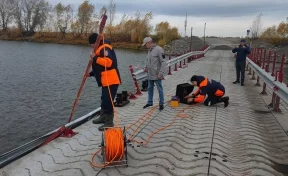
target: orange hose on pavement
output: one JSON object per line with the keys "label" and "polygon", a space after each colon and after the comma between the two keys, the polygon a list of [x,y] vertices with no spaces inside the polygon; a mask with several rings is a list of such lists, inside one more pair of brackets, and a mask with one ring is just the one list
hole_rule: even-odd
{"label": "orange hose on pavement", "polygon": [[177,117],[185,118],[189,118],[189,116],[185,114],[181,114],[187,109],[190,108],[191,105],[187,107],[182,109],[182,110],[178,112],[176,116],[172,119],[172,122],[165,126],[160,128],[155,131],[151,133],[145,141],[139,141],[132,139],[137,136],[134,136],[135,133],[132,133],[128,138],[128,140],[131,140],[129,141],[134,142],[144,145],[148,144],[148,143],[153,136],[157,133],[169,127],[170,126],[176,121]]}

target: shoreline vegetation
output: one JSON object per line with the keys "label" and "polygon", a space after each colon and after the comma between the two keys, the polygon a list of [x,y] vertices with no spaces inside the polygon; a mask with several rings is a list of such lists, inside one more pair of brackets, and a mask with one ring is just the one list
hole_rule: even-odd
{"label": "shoreline vegetation", "polygon": [[[89,38],[76,38],[72,39],[66,38],[61,38],[63,39],[56,37],[57,38],[42,37],[38,37],[36,38],[32,36],[27,36],[12,38],[10,38],[6,36],[0,36],[0,40],[5,41],[24,41],[31,42],[48,43],[57,44],[70,45],[74,45],[89,46],[88,39]],[[111,42],[113,47],[119,49],[126,49],[139,50],[143,51],[147,49],[141,45],[143,44],[142,43],[138,43],[122,42]]]}
{"label": "shoreline vegetation", "polygon": [[93,4],[88,0],[83,0],[79,5],[63,3],[60,2],[54,6],[47,0],[1,0],[0,5],[0,40],[33,41],[33,42],[52,43],[78,45],[88,45],[88,35],[98,31],[103,12],[106,11],[108,17],[104,28],[105,38],[109,39],[115,48],[123,48],[141,50],[142,48],[141,44],[144,38],[149,36],[156,41],[159,46],[163,46],[171,41],[176,40],[181,38],[177,27],[170,26],[169,22],[163,21],[159,23],[154,27],[150,23],[153,18],[152,11],[141,15],[140,11],[136,11],[134,15],[129,15],[125,14],[117,21],[115,21],[116,9],[117,6],[114,0],[110,0],[107,3],[107,7],[96,4],[98,3]]}

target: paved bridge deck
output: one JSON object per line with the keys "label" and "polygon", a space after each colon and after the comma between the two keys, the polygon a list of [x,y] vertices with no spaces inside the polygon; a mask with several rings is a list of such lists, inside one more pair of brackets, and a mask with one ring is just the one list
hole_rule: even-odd
{"label": "paved bridge deck", "polygon": [[[165,94],[174,94],[177,84],[188,82],[192,74],[200,74],[219,81],[226,87],[226,93],[230,98],[230,105],[225,109],[222,104],[210,107],[202,105],[194,106],[184,112],[191,117],[183,119],[179,118],[172,126],[154,136],[147,145],[138,147],[134,144],[128,147],[128,157],[129,167],[107,168],[98,174],[114,176],[119,175],[140,176],[159,175],[163,176],[176,175],[182,176],[195,175],[231,175],[235,176],[246,175],[285,175],[284,171],[288,172],[287,167],[280,164],[288,164],[288,138],[283,128],[278,121],[285,121],[284,117],[288,118],[287,110],[282,107],[282,114],[274,114],[268,109],[263,97],[259,93],[259,89],[254,86],[255,82],[246,76],[245,87],[231,84],[235,79],[235,68],[231,51],[218,51],[212,50],[207,53],[205,58],[191,62],[187,68],[181,70],[166,78],[164,85]],[[59,138],[54,141],[1,169],[0,175],[6,176],[93,176],[100,170],[92,167],[89,162],[92,154],[99,147],[101,140],[101,134],[97,129],[98,125],[94,125],[90,121],[75,129],[79,134],[71,138]],[[153,119],[142,132],[138,135],[139,139],[146,139],[150,133],[156,129],[169,123],[172,119],[185,105],[173,109],[167,103],[163,111],[155,110],[152,115]],[[150,110],[141,108],[147,101],[147,92],[143,95],[126,106],[117,109],[122,123],[127,125]],[[157,104],[158,96],[156,91],[154,98]]]}

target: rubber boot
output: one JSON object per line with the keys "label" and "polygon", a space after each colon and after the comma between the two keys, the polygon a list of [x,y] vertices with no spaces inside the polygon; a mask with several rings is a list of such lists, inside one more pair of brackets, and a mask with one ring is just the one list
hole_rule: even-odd
{"label": "rubber boot", "polygon": [[113,112],[112,114],[105,114],[105,121],[104,125],[100,126],[98,129],[99,131],[103,131],[105,127],[113,127],[114,125],[113,121],[114,117],[114,116]]}
{"label": "rubber boot", "polygon": [[94,124],[98,124],[105,123],[105,115],[107,114],[104,113],[104,109],[101,109],[100,114],[100,116],[96,119],[95,119],[91,122]]}
{"label": "rubber boot", "polygon": [[228,96],[220,98],[220,102],[224,102],[224,107],[227,107],[229,104],[229,97]]}

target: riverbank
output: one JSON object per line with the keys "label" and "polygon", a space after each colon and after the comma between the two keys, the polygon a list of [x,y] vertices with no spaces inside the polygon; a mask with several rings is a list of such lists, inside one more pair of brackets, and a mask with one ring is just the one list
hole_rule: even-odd
{"label": "riverbank", "polygon": [[[75,45],[82,45],[89,46],[89,44],[87,42],[87,38],[86,40],[82,39],[78,39],[70,40],[64,39],[60,40],[56,38],[46,38],[34,39],[30,37],[20,37],[16,38],[0,38],[0,40],[11,41],[27,41],[31,42],[50,43],[58,44]],[[112,44],[114,48],[125,49],[141,50],[145,50],[145,48],[141,46],[141,44],[130,43],[126,42],[113,42]]]}
{"label": "riverbank", "polygon": [[[37,32],[33,34],[24,34],[20,32],[17,30],[10,30],[6,32],[0,32],[0,40],[17,41],[27,41],[32,42],[51,43],[59,44],[78,45],[84,45],[89,46],[88,41],[89,34],[70,33],[62,34],[64,33],[54,32]],[[141,46],[142,43],[134,43],[127,41],[124,40],[116,41],[112,39],[111,41],[114,48],[128,49],[141,50],[146,50],[144,49],[146,48]]]}
{"label": "riverbank", "polygon": [[[19,41],[39,42],[44,43],[66,44],[71,45],[82,45],[89,46],[88,41],[89,34],[69,33],[64,34],[57,32],[37,32],[33,34],[28,36],[22,33],[17,30],[12,30],[5,32],[0,32],[0,40]],[[180,53],[187,52],[190,48],[190,42],[191,42],[190,38],[183,38],[174,40],[167,43],[166,45],[162,46],[166,54],[171,53],[182,52]],[[122,39],[118,37],[120,36],[110,39],[108,38],[111,42],[114,48],[125,49],[130,49],[143,51],[147,49],[141,45],[143,43],[135,43]],[[193,36],[192,41],[191,49],[194,50],[200,49],[204,46],[202,39],[196,36]]]}

